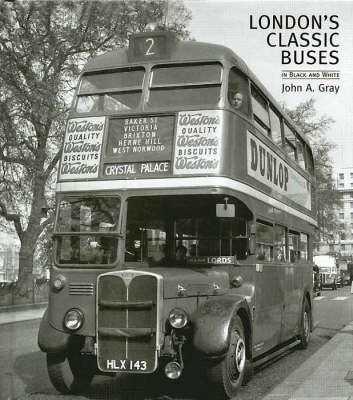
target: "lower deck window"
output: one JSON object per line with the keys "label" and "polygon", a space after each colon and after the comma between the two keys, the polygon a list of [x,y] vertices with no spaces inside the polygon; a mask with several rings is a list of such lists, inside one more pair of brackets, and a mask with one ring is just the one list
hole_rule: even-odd
{"label": "lower deck window", "polygon": [[301,233],[300,236],[300,243],[299,247],[300,255],[300,260],[305,261],[309,260],[308,259],[308,243],[309,245],[308,236],[309,235]]}
{"label": "lower deck window", "polygon": [[274,247],[273,240],[273,225],[258,221],[256,223],[256,259],[260,261],[273,261],[273,251]]}
{"label": "lower deck window", "polygon": [[287,260],[286,249],[286,228],[282,226],[278,225],[274,225],[274,260],[280,262],[284,262]]}
{"label": "lower deck window", "polygon": [[126,241],[125,262],[145,263],[149,266],[165,265],[170,263],[175,264],[186,264],[189,258],[200,256],[236,256],[239,260],[247,257],[247,227],[245,215],[250,213],[242,203],[238,202],[237,208],[240,214],[235,217],[224,220],[216,217],[216,203],[224,200],[215,196],[172,196],[131,198],[128,202],[128,210],[126,232]]}
{"label": "lower deck window", "polygon": [[56,257],[59,264],[87,264],[100,265],[113,264],[116,259],[118,243],[117,238],[100,235],[92,235],[88,236],[84,235],[81,236],[77,235],[58,236],[57,243],[57,252]]}
{"label": "lower deck window", "polygon": [[288,235],[288,240],[289,258],[289,262],[291,263],[295,263],[299,261],[300,259],[299,240],[299,233],[290,231]]}
{"label": "lower deck window", "polygon": [[75,197],[62,199],[59,204],[58,217],[56,227],[56,260],[58,264],[93,265],[104,265],[113,264],[117,258],[118,240],[117,233],[120,210],[120,198],[111,196],[113,197],[91,197],[87,198]]}

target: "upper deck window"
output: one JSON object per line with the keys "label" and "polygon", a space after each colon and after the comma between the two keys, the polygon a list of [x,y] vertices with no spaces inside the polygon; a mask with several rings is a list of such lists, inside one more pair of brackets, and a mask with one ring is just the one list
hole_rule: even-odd
{"label": "upper deck window", "polygon": [[307,166],[305,155],[305,150],[304,152],[305,145],[302,139],[301,138],[297,138],[297,150],[298,162],[300,166],[304,169],[308,169]]}
{"label": "upper deck window", "polygon": [[274,109],[270,106],[270,113],[271,131],[271,135],[272,139],[276,145],[282,145],[281,123],[281,121],[280,117]]}
{"label": "upper deck window", "polygon": [[266,135],[270,135],[270,124],[269,113],[266,99],[261,95],[259,91],[252,87],[251,93],[252,95],[252,105],[255,123],[256,127]]}
{"label": "upper deck window", "polygon": [[173,85],[195,84],[220,83],[222,70],[220,64],[215,63],[214,64],[186,65],[170,66],[172,65],[161,66],[154,68],[152,72],[152,87],[160,85],[164,86]]}
{"label": "upper deck window", "polygon": [[154,67],[152,70],[149,99],[147,105],[150,107],[175,107],[192,106],[215,105],[219,102],[222,77],[222,66],[218,63],[206,63],[202,64],[165,65]]}
{"label": "upper deck window", "polygon": [[240,72],[236,68],[232,68],[229,74],[228,93],[228,99],[230,104],[232,108],[243,113],[248,114],[249,112],[249,86],[247,78]]}
{"label": "upper deck window", "polygon": [[284,124],[285,144],[285,150],[286,152],[292,159],[297,160],[297,149],[296,136],[295,134],[287,124]]}
{"label": "upper deck window", "polygon": [[81,80],[76,107],[76,111],[80,113],[95,112],[118,112],[132,109],[137,107],[141,98],[144,74],[144,68],[137,68],[133,69],[127,69],[111,72],[103,72],[84,75]]}

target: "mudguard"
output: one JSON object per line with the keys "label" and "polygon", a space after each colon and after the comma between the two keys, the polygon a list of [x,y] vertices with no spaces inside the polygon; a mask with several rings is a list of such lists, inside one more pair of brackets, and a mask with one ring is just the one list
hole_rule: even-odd
{"label": "mudguard", "polygon": [[48,310],[46,310],[43,316],[40,326],[38,336],[38,345],[40,349],[44,352],[51,353],[58,353],[65,352],[68,348],[70,337],[72,335],[62,332],[58,331],[49,324],[48,315]]}
{"label": "mudguard", "polygon": [[194,348],[207,357],[216,357],[224,355],[227,352],[229,344],[229,330],[231,322],[233,316],[240,312],[241,316],[247,318],[248,324],[244,324],[245,330],[250,324],[251,320],[249,306],[243,296],[239,295],[227,295],[225,296],[212,298],[204,303],[192,314],[191,318],[194,330],[193,341]]}

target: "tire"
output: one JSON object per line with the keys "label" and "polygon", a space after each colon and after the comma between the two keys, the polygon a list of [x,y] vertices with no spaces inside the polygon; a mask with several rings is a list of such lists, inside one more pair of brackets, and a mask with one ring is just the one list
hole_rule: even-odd
{"label": "tire", "polygon": [[311,309],[307,300],[306,298],[303,303],[301,319],[301,328],[300,326],[301,331],[299,335],[300,345],[299,343],[299,348],[302,349],[306,349],[308,346],[310,340],[311,318],[312,320]]}
{"label": "tire", "polygon": [[91,383],[94,375],[94,372],[92,360],[88,357],[84,357],[79,354],[69,357],[65,354],[57,354],[47,353],[47,367],[50,380],[56,390],[63,394],[77,394],[82,393],[87,390]]}
{"label": "tire", "polygon": [[[215,395],[220,398],[233,398],[242,384],[244,379],[246,367],[246,345],[243,325],[241,320],[237,315],[232,321],[230,332],[229,348],[224,358],[216,364],[211,364],[207,366],[206,375],[209,381],[213,385],[212,389],[216,392]],[[248,375],[246,379],[250,379]]]}

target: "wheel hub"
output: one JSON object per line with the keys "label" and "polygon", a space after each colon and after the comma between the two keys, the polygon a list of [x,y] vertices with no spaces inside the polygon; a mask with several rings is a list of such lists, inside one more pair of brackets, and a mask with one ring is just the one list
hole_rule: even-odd
{"label": "wheel hub", "polygon": [[228,372],[229,376],[232,381],[238,381],[239,377],[243,371],[245,364],[246,358],[245,347],[245,343],[241,336],[236,332],[235,332],[232,346],[233,350],[230,357],[228,365]]}

